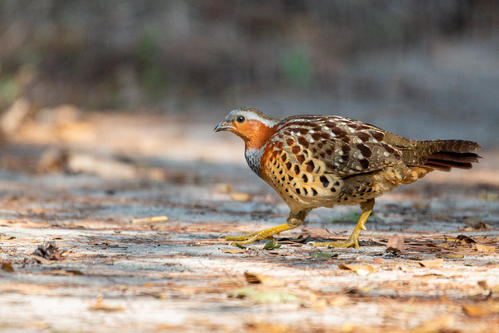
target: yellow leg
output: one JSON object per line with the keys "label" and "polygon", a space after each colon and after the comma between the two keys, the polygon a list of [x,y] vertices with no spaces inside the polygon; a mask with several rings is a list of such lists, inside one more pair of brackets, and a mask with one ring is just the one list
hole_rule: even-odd
{"label": "yellow leg", "polygon": [[334,247],[345,248],[352,247],[359,248],[359,244],[358,241],[360,234],[362,230],[366,230],[365,224],[372,211],[374,207],[374,199],[371,199],[361,204],[362,213],[359,219],[355,228],[347,241],[323,242],[314,243],[314,246],[319,247],[319,246]]}
{"label": "yellow leg", "polygon": [[271,237],[281,232],[289,230],[295,228],[287,224],[283,224],[272,228],[266,229],[259,232],[249,234],[240,236],[226,236],[224,239],[234,241],[233,245],[246,245],[254,242],[260,240],[266,239]]}
{"label": "yellow leg", "polygon": [[225,239],[227,240],[234,241],[231,245],[246,245],[260,240],[267,239],[284,231],[286,231],[297,227],[303,223],[306,216],[311,209],[307,208],[299,211],[291,211],[287,219],[287,223],[271,228],[262,230],[262,231],[245,235],[239,236],[226,236]]}

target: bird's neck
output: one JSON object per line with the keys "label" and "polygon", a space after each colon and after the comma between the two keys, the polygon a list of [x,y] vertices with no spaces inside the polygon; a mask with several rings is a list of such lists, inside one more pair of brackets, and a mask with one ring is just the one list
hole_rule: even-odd
{"label": "bird's neck", "polygon": [[248,164],[251,169],[258,175],[260,175],[261,161],[264,151],[265,147],[261,147],[260,149],[246,149],[245,152],[245,157]]}
{"label": "bird's neck", "polygon": [[270,127],[260,122],[256,121],[248,121],[249,125],[251,126],[251,130],[246,132],[242,137],[245,143],[245,149],[247,150],[254,149],[258,150],[262,148],[266,144],[268,140],[276,131],[277,125]]}
{"label": "bird's neck", "polygon": [[263,155],[265,148],[266,144],[271,136],[276,132],[277,125],[270,127],[260,122],[255,122],[252,124],[252,130],[247,132],[247,134],[242,137],[245,143],[245,157],[248,164],[253,171],[258,175],[260,174],[261,159]]}

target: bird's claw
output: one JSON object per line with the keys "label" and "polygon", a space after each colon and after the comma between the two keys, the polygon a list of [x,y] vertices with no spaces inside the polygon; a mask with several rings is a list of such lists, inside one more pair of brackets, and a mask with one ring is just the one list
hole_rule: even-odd
{"label": "bird's claw", "polygon": [[345,248],[355,247],[357,250],[359,247],[358,237],[350,237],[348,240],[344,241],[338,241],[322,242],[318,242],[313,244],[314,247],[326,247]]}

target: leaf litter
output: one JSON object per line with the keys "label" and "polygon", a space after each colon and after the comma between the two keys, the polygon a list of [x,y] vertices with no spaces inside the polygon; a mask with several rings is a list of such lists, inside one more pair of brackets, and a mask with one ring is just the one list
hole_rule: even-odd
{"label": "leaf litter", "polygon": [[[195,154],[190,161],[185,159],[199,144],[186,136],[173,135],[172,128],[189,125],[170,118],[160,120],[110,114],[72,118],[65,128],[54,126],[36,136],[33,130],[42,128],[35,122],[17,132],[17,142],[25,146],[5,146],[0,161],[5,170],[0,176],[4,199],[0,201],[1,270],[0,275],[0,326],[30,331],[30,324],[42,320],[58,331],[77,329],[91,332],[98,319],[103,330],[120,329],[125,331],[131,327],[162,328],[177,331],[268,331],[453,332],[493,331],[497,326],[499,210],[495,199],[479,193],[495,193],[496,188],[489,184],[469,182],[465,185],[427,180],[386,195],[376,207],[382,218],[368,220],[368,231],[361,233],[361,249],[317,249],[308,243],[331,238],[322,225],[334,210],[319,210],[311,212],[308,226],[281,234],[276,243],[267,241],[238,248],[219,238],[221,234],[240,234],[278,225],[286,219],[287,208],[267,187],[246,176],[247,167],[219,163],[206,154],[207,164]],[[326,223],[333,234],[348,237],[345,223],[354,228],[359,209],[339,206],[342,226]],[[182,147],[177,154],[171,150],[152,151],[149,147],[163,147],[165,142]],[[168,220],[145,219],[130,223],[135,217],[167,216]],[[205,143],[217,146],[225,143],[209,136]],[[486,160],[499,163],[499,153],[490,153]],[[473,168],[467,175],[479,179],[481,170]],[[240,155],[239,147],[226,146],[227,152]],[[60,150],[48,151],[45,146],[60,143]],[[111,153],[105,156],[94,152],[97,146]],[[104,295],[88,302],[88,295]],[[52,313],[58,313],[66,320],[58,320]],[[122,171],[113,175],[112,166]],[[441,223],[432,218],[445,217]],[[55,239],[58,244],[42,242]],[[108,140],[97,140],[104,135]]]}

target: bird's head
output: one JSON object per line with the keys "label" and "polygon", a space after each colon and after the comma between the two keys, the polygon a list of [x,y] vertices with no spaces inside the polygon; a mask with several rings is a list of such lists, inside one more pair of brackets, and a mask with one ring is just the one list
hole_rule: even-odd
{"label": "bird's head", "polygon": [[215,132],[224,131],[229,131],[234,133],[244,140],[247,148],[252,149],[260,149],[271,135],[275,132],[275,127],[279,120],[268,116],[256,109],[252,108],[241,108],[230,111],[223,121],[220,122],[214,129]]}

